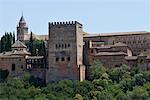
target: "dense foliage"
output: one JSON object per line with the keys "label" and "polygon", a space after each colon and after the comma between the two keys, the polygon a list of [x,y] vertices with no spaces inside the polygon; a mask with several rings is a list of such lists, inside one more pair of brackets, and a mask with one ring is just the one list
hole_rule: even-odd
{"label": "dense foliage", "polygon": [[28,46],[29,50],[30,53],[31,51],[31,55],[34,56],[38,55],[39,56],[44,56],[46,54],[45,47],[45,42],[42,40],[35,40],[37,39],[33,40],[32,45],[33,46],[29,46],[32,44],[29,42],[27,42],[26,45]]}
{"label": "dense foliage", "polygon": [[8,70],[4,70],[0,69],[0,82],[6,81],[5,80],[8,76],[9,75],[9,71]]}
{"label": "dense foliage", "polygon": [[15,37],[14,33],[9,32],[11,33],[6,32],[5,35],[2,36],[0,40],[0,52],[7,51],[11,51],[11,46],[14,42],[15,44]]}
{"label": "dense foliage", "polygon": [[18,78],[9,78],[4,82],[0,84],[0,98],[4,99],[5,100],[9,99],[14,100],[18,99],[19,100],[26,100],[30,99],[37,100],[150,100],[150,71],[143,71],[139,69],[135,68],[136,69],[129,69],[128,66],[124,65],[117,68],[109,69],[104,68],[99,62],[94,62],[92,66],[90,67],[89,80],[86,80],[82,82],[77,81],[73,80],[64,80],[53,83],[50,83],[45,86],[41,86],[40,84],[37,85],[38,82],[34,79],[31,80],[30,74],[26,74],[22,77]]}
{"label": "dense foliage", "polygon": [[33,34],[31,31],[30,35],[30,39],[27,43],[26,41],[26,44],[29,49],[29,53],[30,52],[32,56],[38,56],[36,55],[41,56],[46,56],[46,51],[45,42],[43,40],[33,39]]}

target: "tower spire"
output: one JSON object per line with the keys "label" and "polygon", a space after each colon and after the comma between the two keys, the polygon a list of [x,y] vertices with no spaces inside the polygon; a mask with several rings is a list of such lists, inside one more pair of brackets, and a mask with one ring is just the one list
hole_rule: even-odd
{"label": "tower spire", "polygon": [[23,10],[21,13],[21,17],[19,21],[19,25],[17,27],[17,40],[23,41],[24,39],[25,41],[27,34],[28,36],[28,27],[23,15]]}
{"label": "tower spire", "polygon": [[23,10],[22,12],[22,17],[23,15]]}
{"label": "tower spire", "polygon": [[23,12],[22,10],[20,21],[18,22],[25,22],[24,15],[23,17]]}

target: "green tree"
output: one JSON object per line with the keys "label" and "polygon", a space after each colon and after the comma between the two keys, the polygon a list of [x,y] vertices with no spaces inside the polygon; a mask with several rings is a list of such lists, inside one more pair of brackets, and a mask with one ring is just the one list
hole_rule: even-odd
{"label": "green tree", "polygon": [[102,75],[102,74],[106,72],[106,70],[103,66],[101,62],[98,61],[94,61],[91,66],[90,66],[88,71],[89,75],[88,79],[90,80],[99,79]]}
{"label": "green tree", "polygon": [[77,93],[74,98],[76,100],[83,100],[83,97],[79,94]]}
{"label": "green tree", "polygon": [[148,82],[144,84],[143,87],[149,94],[150,96],[150,82]]}
{"label": "green tree", "polygon": [[133,91],[130,91],[126,94],[128,95],[130,99],[135,100],[148,100],[149,97],[150,99],[149,94],[146,90],[145,88],[144,90],[144,88],[140,86],[135,86],[137,87],[134,87]]}
{"label": "green tree", "polygon": [[4,81],[8,76],[9,72],[8,70],[4,70],[0,69],[0,82]]}
{"label": "green tree", "polygon": [[103,91],[106,87],[107,89],[107,86],[112,82],[110,81],[105,79],[101,80],[103,79],[97,79],[93,80],[92,84],[93,83],[95,88],[100,91]]}
{"label": "green tree", "polygon": [[29,43],[27,43],[29,50],[29,51],[31,54],[32,56],[33,54],[33,33],[31,31],[30,36],[30,38]]}
{"label": "green tree", "polygon": [[15,38],[14,34],[13,36],[11,32],[10,33],[6,32],[5,31],[5,35],[2,36],[0,41],[0,45],[1,49],[0,47],[0,52],[6,51],[10,51],[11,50],[11,46],[14,42]]}
{"label": "green tree", "polygon": [[135,74],[134,78],[135,78],[136,85],[140,85],[139,86],[144,84],[146,81],[146,80],[143,75],[142,73],[137,73],[139,74]]}
{"label": "green tree", "polygon": [[123,78],[120,82],[121,90],[122,88],[123,92],[125,92],[126,93],[129,89],[129,91],[133,90],[133,88],[135,85],[135,80],[130,78]]}
{"label": "green tree", "polygon": [[115,96],[116,100],[129,100],[127,96],[124,92],[121,91]]}
{"label": "green tree", "polygon": [[15,41],[15,32],[13,32],[13,41],[12,39],[14,45]]}
{"label": "green tree", "polygon": [[119,68],[99,70],[100,72],[96,78],[94,78],[94,76],[92,81],[88,81],[86,80],[81,82],[76,80],[63,80],[47,84],[42,86],[38,84],[34,84],[40,81],[32,77],[29,73],[25,73],[22,77],[9,77],[4,81],[0,83],[0,98],[3,100],[7,100],[11,99],[15,100],[19,99],[20,100],[70,100],[77,99],[92,100],[149,100],[150,98],[150,88],[149,75],[149,71],[143,70],[145,71],[131,69],[129,70],[124,67]]}
{"label": "green tree", "polygon": [[36,56],[42,56],[46,57],[46,51],[45,42],[42,40],[33,39],[33,34],[31,31],[30,37],[30,41],[26,43],[26,44],[29,49],[29,53],[30,51],[31,55]]}
{"label": "green tree", "polygon": [[144,79],[148,82],[150,82],[150,71],[148,70],[149,71],[144,71],[142,72],[143,76]]}
{"label": "green tree", "polygon": [[122,78],[122,77],[124,74],[125,73],[123,69],[121,68],[114,68],[109,70],[108,69],[108,73],[110,77],[110,79],[114,82],[120,83],[119,82]]}

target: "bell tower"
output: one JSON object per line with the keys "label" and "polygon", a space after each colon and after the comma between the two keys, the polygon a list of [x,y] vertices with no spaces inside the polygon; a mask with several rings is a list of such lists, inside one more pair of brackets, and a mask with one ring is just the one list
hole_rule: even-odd
{"label": "bell tower", "polygon": [[17,40],[23,41],[27,39],[26,38],[28,35],[28,27],[26,22],[23,16],[23,13],[20,19],[19,23],[17,27]]}

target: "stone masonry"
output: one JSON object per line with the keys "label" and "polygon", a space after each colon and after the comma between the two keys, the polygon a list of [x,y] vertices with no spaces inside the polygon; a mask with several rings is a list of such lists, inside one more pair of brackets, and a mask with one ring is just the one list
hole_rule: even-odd
{"label": "stone masonry", "polygon": [[85,74],[84,76],[84,72],[85,70],[82,61],[83,63],[83,37],[82,24],[81,24],[76,21],[71,21],[73,22],[57,22],[49,23],[49,38],[48,49],[49,47],[48,54],[48,60],[49,64],[47,74],[47,82],[60,80],[64,79],[79,80],[84,80]]}

